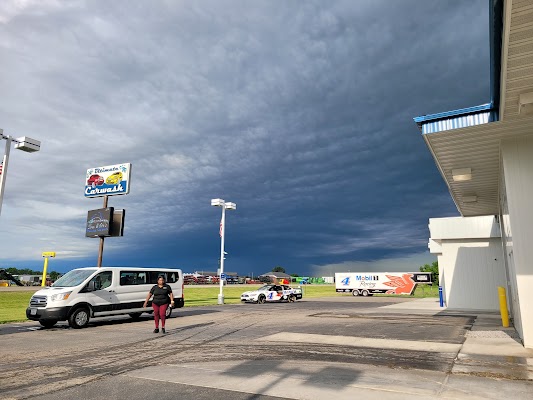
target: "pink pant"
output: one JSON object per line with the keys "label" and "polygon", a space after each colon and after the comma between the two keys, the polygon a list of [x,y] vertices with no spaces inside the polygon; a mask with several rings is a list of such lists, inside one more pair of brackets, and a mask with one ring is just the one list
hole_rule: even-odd
{"label": "pink pant", "polygon": [[155,327],[159,329],[159,320],[161,320],[162,329],[163,328],[165,328],[166,312],[168,305],[169,304],[158,305],[154,303],[152,303],[152,305],[154,312]]}

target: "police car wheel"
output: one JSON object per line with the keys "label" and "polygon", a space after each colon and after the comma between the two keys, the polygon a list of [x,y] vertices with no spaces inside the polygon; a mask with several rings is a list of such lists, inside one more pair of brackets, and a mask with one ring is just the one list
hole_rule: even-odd
{"label": "police car wheel", "polygon": [[266,300],[265,296],[264,295],[260,295],[258,299],[258,303],[260,304],[264,304]]}
{"label": "police car wheel", "polygon": [[290,295],[288,299],[289,302],[295,302],[296,299],[294,295]]}

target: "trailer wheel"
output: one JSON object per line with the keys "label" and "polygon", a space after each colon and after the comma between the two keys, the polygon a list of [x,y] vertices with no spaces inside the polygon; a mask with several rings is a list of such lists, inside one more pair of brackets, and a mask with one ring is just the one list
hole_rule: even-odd
{"label": "trailer wheel", "polygon": [[362,296],[367,297],[369,296],[369,294],[368,290],[363,290],[362,292]]}
{"label": "trailer wheel", "polygon": [[352,295],[355,296],[359,296],[360,294],[358,290],[356,289],[355,288],[352,292]]}
{"label": "trailer wheel", "polygon": [[88,309],[84,307],[80,307],[73,311],[69,318],[69,324],[72,328],[77,329],[83,328],[87,326],[90,318],[90,314],[89,309]]}
{"label": "trailer wheel", "polygon": [[258,303],[260,304],[264,304],[266,300],[266,297],[264,295],[260,295],[258,298]]}

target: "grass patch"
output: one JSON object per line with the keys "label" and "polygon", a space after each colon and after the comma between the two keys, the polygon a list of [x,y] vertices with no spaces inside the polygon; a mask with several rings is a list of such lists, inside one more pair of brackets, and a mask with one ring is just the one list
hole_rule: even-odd
{"label": "grass patch", "polygon": [[0,323],[17,322],[26,320],[26,308],[28,307],[30,299],[34,293],[33,291],[11,292],[5,291],[7,292],[0,292]]}
{"label": "grass patch", "polygon": [[[32,291],[16,292],[0,291],[0,324],[4,323],[26,321],[26,312],[31,296],[35,293]],[[216,305],[218,301],[219,286],[184,286],[185,307]],[[334,285],[302,285],[303,294],[304,298],[332,297],[344,295],[340,293],[336,293]],[[235,304],[240,303],[240,295],[245,291],[250,291],[256,289],[262,285],[255,285],[235,286],[229,285],[224,287],[225,304]],[[411,298],[438,297],[438,286],[418,285],[413,296],[404,296]],[[376,296],[397,297],[401,297],[396,295],[378,295]]]}

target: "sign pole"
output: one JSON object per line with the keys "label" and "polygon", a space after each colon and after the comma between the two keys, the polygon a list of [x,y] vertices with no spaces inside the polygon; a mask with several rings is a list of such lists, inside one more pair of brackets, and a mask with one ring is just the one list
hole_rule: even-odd
{"label": "sign pole", "polygon": [[223,306],[224,302],[223,288],[224,280],[223,278],[224,274],[224,252],[225,230],[225,208],[226,210],[225,203],[222,207],[222,214],[220,232],[221,240],[220,263],[220,292],[218,296],[218,304]]}
{"label": "sign pole", "polygon": [[[101,268],[102,264],[103,254],[104,245],[104,241],[105,237],[101,236],[100,238],[99,249],[97,264],[97,268]],[[104,197],[103,208],[107,208],[108,206],[108,195],[105,195]]]}

